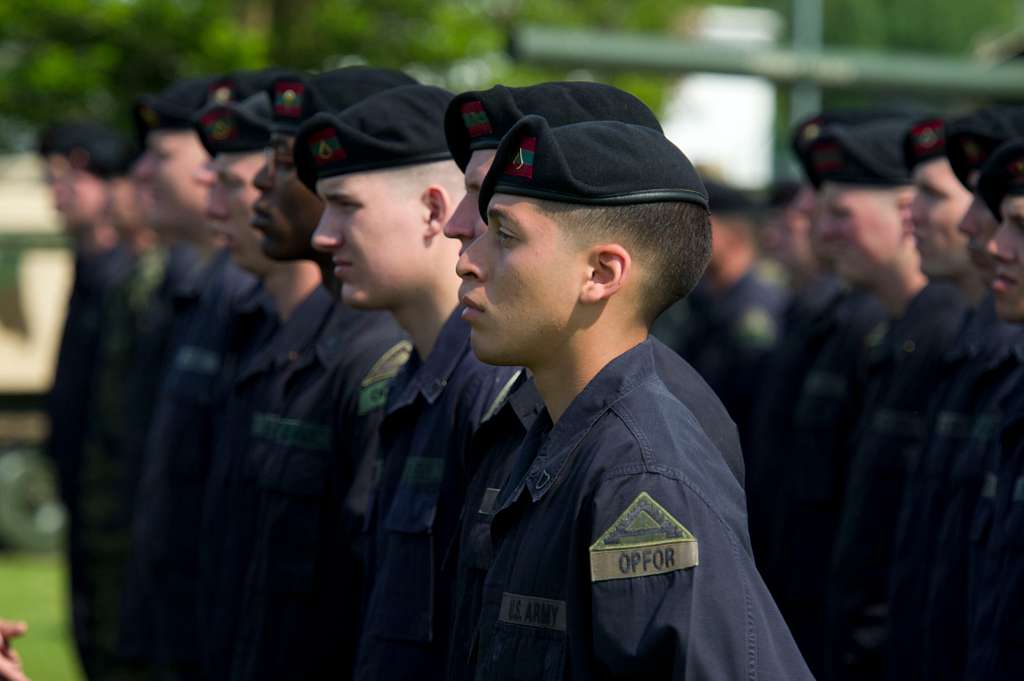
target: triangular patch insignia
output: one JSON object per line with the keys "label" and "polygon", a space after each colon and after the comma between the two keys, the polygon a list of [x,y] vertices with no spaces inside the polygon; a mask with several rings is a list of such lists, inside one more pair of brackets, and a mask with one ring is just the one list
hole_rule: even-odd
{"label": "triangular patch insignia", "polygon": [[694,535],[646,492],[641,492],[627,508],[590,548],[591,573],[592,581],[640,577],[665,573],[695,567],[698,563],[698,544]]}

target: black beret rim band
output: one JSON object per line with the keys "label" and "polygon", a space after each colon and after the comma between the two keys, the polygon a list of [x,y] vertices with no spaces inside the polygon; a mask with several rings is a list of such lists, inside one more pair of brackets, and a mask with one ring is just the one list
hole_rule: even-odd
{"label": "black beret rim band", "polygon": [[698,192],[682,189],[651,189],[597,197],[581,197],[555,191],[503,184],[499,182],[495,185],[491,195],[502,194],[521,196],[577,205],[612,206],[619,206],[649,203],[682,202],[696,204],[708,209],[707,199]]}
{"label": "black beret rim band", "polygon": [[486,137],[476,139],[471,142],[468,148],[471,156],[471,152],[482,150],[497,149],[501,142],[501,138]]}
{"label": "black beret rim band", "polygon": [[320,179],[361,172],[417,165],[453,159],[448,151],[445,151],[386,161],[366,162],[323,171],[315,171],[316,179]]}

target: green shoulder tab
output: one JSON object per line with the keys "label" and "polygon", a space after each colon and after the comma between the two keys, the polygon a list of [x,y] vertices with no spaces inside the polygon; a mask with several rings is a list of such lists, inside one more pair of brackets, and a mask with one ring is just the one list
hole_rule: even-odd
{"label": "green shoulder tab", "polygon": [[410,342],[403,340],[393,346],[379,358],[363,379],[360,390],[358,409],[359,416],[365,415],[384,406],[386,402],[391,381],[397,374],[408,360],[411,354],[412,346]]}
{"label": "green shoulder tab", "polygon": [[889,325],[887,321],[881,321],[876,324],[868,333],[865,337],[865,349],[872,350],[880,346],[888,333]]}
{"label": "green shoulder tab", "polygon": [[590,548],[591,576],[593,582],[647,576],[687,569],[698,565],[698,546],[696,537],[646,492],[642,492],[597,540]]}
{"label": "green shoulder tab", "polygon": [[739,342],[744,346],[751,348],[766,348],[772,346],[777,341],[778,331],[776,321],[765,309],[754,307],[745,311],[737,322],[736,335]]}

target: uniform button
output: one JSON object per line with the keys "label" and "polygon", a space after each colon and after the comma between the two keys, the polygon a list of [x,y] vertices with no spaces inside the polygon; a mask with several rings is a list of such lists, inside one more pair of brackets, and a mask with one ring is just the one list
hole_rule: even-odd
{"label": "uniform button", "polygon": [[907,353],[913,353],[916,349],[916,345],[914,341],[909,339],[904,342],[903,346],[903,350]]}
{"label": "uniform button", "polygon": [[298,352],[294,350],[288,352],[288,359],[290,362],[294,362],[298,360],[299,356]]}

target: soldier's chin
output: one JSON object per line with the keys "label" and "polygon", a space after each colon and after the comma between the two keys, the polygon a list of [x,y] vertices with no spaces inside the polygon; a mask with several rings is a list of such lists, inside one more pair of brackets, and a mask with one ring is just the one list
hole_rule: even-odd
{"label": "soldier's chin", "polygon": [[470,343],[475,356],[483,363],[500,366],[518,366],[519,364],[509,351],[493,341],[489,334],[483,333],[474,328],[470,331]]}
{"label": "soldier's chin", "polygon": [[341,299],[344,304],[355,309],[373,310],[382,309],[385,307],[370,290],[348,282],[343,281],[341,285]]}

